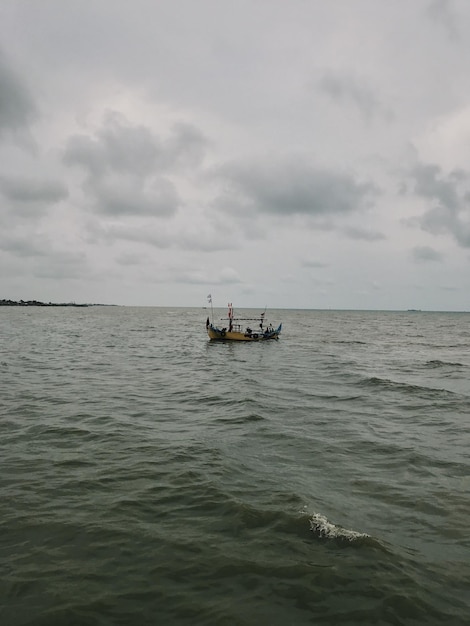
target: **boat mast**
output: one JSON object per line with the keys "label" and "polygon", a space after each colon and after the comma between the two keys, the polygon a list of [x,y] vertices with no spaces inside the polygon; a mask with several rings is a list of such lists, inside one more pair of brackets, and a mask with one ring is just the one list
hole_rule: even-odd
{"label": "boat mast", "polygon": [[207,297],[209,304],[210,302],[211,308],[211,322],[213,325],[213,308],[212,297],[210,293]]}
{"label": "boat mast", "polygon": [[267,307],[267,305],[265,305],[265,309],[264,310],[261,314],[260,316],[261,320],[261,324],[264,324],[265,322],[265,315]]}

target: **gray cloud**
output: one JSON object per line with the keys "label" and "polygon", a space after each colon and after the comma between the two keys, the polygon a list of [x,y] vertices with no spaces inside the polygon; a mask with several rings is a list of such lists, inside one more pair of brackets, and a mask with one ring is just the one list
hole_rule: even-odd
{"label": "gray cloud", "polygon": [[75,135],[68,139],[64,155],[64,162],[68,165],[78,165],[83,167],[90,176],[99,176],[108,171],[131,173],[148,174],[157,166],[157,161],[161,151],[158,139],[149,129],[143,126],[131,126],[120,116],[116,114],[108,114],[103,127],[97,131],[94,137],[86,135]]}
{"label": "gray cloud", "polygon": [[9,132],[14,132],[28,127],[31,122],[37,117],[37,111],[35,103],[26,86],[22,80],[8,64],[5,55],[0,50],[0,136]]}
{"label": "gray cloud", "polygon": [[86,135],[74,135],[68,139],[64,153],[64,164],[81,166],[91,176],[99,176],[109,172],[138,174],[142,176],[149,175],[156,170],[161,173],[179,166],[197,166],[202,162],[208,142],[197,128],[188,124],[174,124],[168,138],[162,139],[144,125],[132,125],[120,113],[108,112],[104,120],[103,127],[92,136]]}
{"label": "gray cloud", "polygon": [[33,271],[34,275],[40,278],[45,278],[55,280],[80,279],[89,274],[86,255],[82,252],[66,251],[54,251],[46,258],[40,259]]}
{"label": "gray cloud", "polygon": [[365,120],[369,121],[376,116],[384,117],[390,120],[391,114],[381,103],[373,91],[364,81],[349,73],[334,71],[328,71],[323,74],[318,83],[321,90],[333,100],[342,104],[353,104],[358,110]]}
{"label": "gray cloud", "polygon": [[124,266],[138,266],[144,263],[146,259],[144,255],[136,253],[122,253],[116,257],[116,261],[119,265]]}
{"label": "gray cloud", "polygon": [[237,271],[230,267],[224,267],[218,271],[192,270],[179,272],[175,272],[173,276],[173,280],[178,283],[209,285],[232,285],[241,284],[242,282]]}
{"label": "gray cloud", "polygon": [[219,232],[212,225],[205,225],[203,229],[194,227],[165,229],[161,227],[157,227],[153,224],[147,224],[136,227],[132,227],[122,224],[105,225],[98,223],[88,224],[88,241],[92,243],[103,242],[110,244],[119,241],[125,241],[143,244],[159,249],[175,249],[187,251],[200,251],[207,252],[224,251],[237,248],[237,244],[230,232]]}
{"label": "gray cloud", "polygon": [[451,41],[455,41],[455,39],[459,38],[459,32],[457,26],[457,20],[452,8],[449,0],[433,0],[429,5],[426,12],[429,17],[444,28]]}
{"label": "gray cloud", "polygon": [[371,242],[387,239],[383,233],[376,231],[371,230],[358,227],[348,227],[342,230],[347,236],[353,239],[363,240]]}
{"label": "gray cloud", "polygon": [[23,177],[12,177],[0,176],[0,193],[9,201],[15,203],[38,203],[53,204],[60,201],[68,196],[67,188],[61,183],[57,181],[36,179]]}
{"label": "gray cloud", "polygon": [[165,160],[168,166],[185,168],[188,167],[197,167],[203,162],[209,142],[200,130],[193,125],[185,123],[178,123],[173,126],[171,134],[166,141],[162,145],[165,156]]}
{"label": "gray cloud", "polygon": [[417,262],[442,262],[443,258],[441,254],[433,248],[426,246],[419,246],[413,248],[412,253],[413,259]]}
{"label": "gray cloud", "polygon": [[14,265],[12,257],[27,263],[32,275],[41,278],[61,279],[72,278],[83,278],[87,270],[87,260],[86,255],[83,251],[65,250],[57,249],[49,237],[43,234],[34,234],[26,235],[22,231],[9,234],[0,234],[0,250],[10,255],[10,264]]}
{"label": "gray cloud", "polygon": [[325,263],[320,261],[307,259],[303,259],[301,262],[301,266],[307,268],[315,268],[319,269],[322,268],[326,268],[328,265]]}
{"label": "gray cloud", "polygon": [[422,229],[435,234],[451,234],[461,247],[470,247],[470,193],[467,186],[469,178],[468,174],[461,169],[452,171],[446,176],[440,167],[434,164],[419,164],[410,172],[414,194],[430,202],[431,206],[418,221]]}
{"label": "gray cloud", "polygon": [[462,290],[458,287],[453,286],[449,285],[441,285],[440,288],[441,290],[449,292],[458,292]]}
{"label": "gray cloud", "polygon": [[111,215],[150,215],[163,217],[173,215],[181,202],[175,187],[167,174],[177,172],[182,168],[198,166],[204,158],[206,141],[198,129],[190,125],[179,124],[174,126],[168,138],[163,140],[145,126],[135,126],[126,121],[124,117],[116,113],[107,113],[103,127],[96,132],[94,136],[76,135],[68,139],[63,156],[64,163],[69,166],[78,166],[86,172],[86,178],[83,188],[93,209],[99,213]]}
{"label": "gray cloud", "polygon": [[227,164],[218,171],[226,186],[224,197],[218,201],[223,206],[227,206],[226,199],[230,199],[232,209],[237,207],[251,213],[255,212],[282,216],[303,215],[322,218],[353,213],[369,206],[372,198],[379,191],[371,182],[357,182],[351,175],[315,168],[302,160],[292,160],[280,162],[235,163]]}
{"label": "gray cloud", "polygon": [[437,165],[431,164],[418,164],[411,173],[414,180],[414,193],[423,197],[434,200],[451,211],[457,210],[460,203],[454,176],[447,178],[443,177],[441,168]]}
{"label": "gray cloud", "polygon": [[146,244],[152,247],[163,249],[169,248],[172,243],[171,239],[162,229],[139,227],[127,227],[122,224],[105,225],[100,222],[88,223],[88,232],[87,241],[92,244],[101,243],[112,244],[117,241],[123,241],[134,242],[140,244]]}
{"label": "gray cloud", "polygon": [[0,250],[8,252],[14,256],[23,258],[42,257],[47,257],[50,253],[50,248],[49,241],[43,237],[28,237],[24,235],[10,234],[0,235]]}
{"label": "gray cloud", "polygon": [[154,177],[148,184],[137,176],[128,175],[108,176],[89,180],[84,187],[90,198],[91,205],[95,212],[106,215],[122,216],[127,215],[141,215],[165,217],[173,215],[180,203],[175,187],[171,181],[163,177]]}
{"label": "gray cloud", "polygon": [[[459,0],[424,0],[382,3],[366,0],[354,3],[354,20],[349,2],[327,2],[285,2],[233,3],[231,10],[212,0],[185,3],[185,20],[178,3],[159,3],[149,0],[128,3],[109,0],[92,3],[69,0],[67,10],[57,11],[58,2],[14,2],[1,2],[0,41],[6,56],[0,58],[0,199],[0,288],[11,297],[76,298],[99,301],[104,293],[110,302],[195,305],[219,283],[218,291],[238,303],[320,308],[404,307],[468,309],[468,265],[470,254],[470,167],[468,163],[469,44],[463,30],[470,17],[470,3]],[[53,288],[60,269],[64,276],[84,278],[71,290],[66,279]],[[85,253],[89,260],[62,256],[56,248]],[[440,290],[438,283],[461,286],[455,297]],[[397,195],[397,172],[407,185],[406,197]],[[232,274],[218,275],[225,264],[233,264],[242,281]],[[380,275],[383,291],[373,294],[372,280]],[[436,248],[433,254],[411,249],[424,243]],[[418,159],[423,162],[412,172],[402,170]],[[147,289],[151,280],[160,280],[159,289]],[[188,281],[182,289],[177,277]]]}

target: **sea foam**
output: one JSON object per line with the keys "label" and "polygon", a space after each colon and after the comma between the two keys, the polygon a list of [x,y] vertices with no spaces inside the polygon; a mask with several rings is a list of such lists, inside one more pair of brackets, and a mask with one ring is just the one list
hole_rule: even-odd
{"label": "sea foam", "polygon": [[321,538],[346,540],[351,542],[356,540],[371,537],[368,534],[346,529],[335,525],[329,521],[326,517],[315,512],[309,519],[311,531]]}

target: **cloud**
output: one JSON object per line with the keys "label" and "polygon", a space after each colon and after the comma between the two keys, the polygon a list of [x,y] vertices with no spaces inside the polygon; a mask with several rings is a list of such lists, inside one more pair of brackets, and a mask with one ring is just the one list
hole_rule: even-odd
{"label": "cloud", "polygon": [[203,161],[208,142],[202,133],[193,125],[180,123],[174,124],[168,137],[163,139],[158,136],[149,128],[143,125],[134,125],[127,120],[124,115],[114,111],[108,111],[104,118],[102,127],[96,130],[94,135],[74,135],[68,139],[64,153],[64,162],[68,165],[79,165],[91,176],[99,176],[109,172],[138,174],[146,177],[156,170],[161,173],[177,167],[195,167]]}
{"label": "cloud", "polygon": [[[144,304],[194,305],[210,291],[244,306],[263,304],[312,308],[468,308],[470,244],[470,84],[468,77],[468,45],[463,30],[470,17],[470,4],[460,0],[422,0],[398,3],[357,2],[352,13],[348,2],[297,2],[295,12],[287,2],[251,2],[248,21],[245,3],[234,3],[230,11],[212,0],[186,4],[184,21],[177,3],[141,2],[141,10],[126,2],[79,3],[67,2],[67,11],[57,11],[54,3],[3,2],[0,11],[0,133],[0,289],[11,297]],[[461,288],[453,297],[444,297],[438,283]],[[34,151],[23,139],[34,133]],[[373,289],[373,281],[380,275],[381,291]],[[397,194],[402,179],[409,191]],[[152,280],[159,280],[158,289],[147,289]],[[56,280],[60,274],[80,281]]]}
{"label": "cloud", "polygon": [[224,284],[234,284],[242,282],[238,272],[234,269],[230,267],[225,267],[219,272],[218,277],[218,281]]}
{"label": "cloud", "polygon": [[2,234],[0,237],[0,250],[8,252],[14,256],[23,258],[40,257],[47,257],[50,252],[49,241],[43,237],[28,237],[24,235],[6,234]]}
{"label": "cloud", "polygon": [[89,270],[85,253],[78,251],[59,251],[55,250],[46,258],[40,259],[33,270],[33,275],[40,278],[56,280],[81,279],[85,277],[89,277]]}
{"label": "cloud", "polygon": [[[456,176],[443,177],[441,168],[437,165],[433,164],[419,164],[412,170],[412,176],[414,180],[414,190],[415,194],[431,200],[435,200],[450,211],[455,211],[459,205],[459,199],[456,187]],[[460,172],[460,179],[462,177]]]}
{"label": "cloud", "polygon": [[183,168],[188,168],[197,167],[203,162],[207,148],[210,143],[201,131],[192,124],[179,122],[173,125],[171,134],[163,144],[163,150],[166,156],[167,164],[173,167],[177,166]]}
{"label": "cloud", "polygon": [[87,228],[87,241],[92,244],[103,243],[112,244],[118,241],[126,241],[141,244],[146,244],[152,247],[163,249],[169,248],[172,244],[172,239],[162,228],[150,228],[148,224],[141,226],[130,226],[123,224],[115,224],[107,225],[100,222],[90,222]]}
{"label": "cloud", "polygon": [[130,124],[121,114],[111,112],[106,115],[102,126],[92,135],[74,135],[68,139],[63,155],[63,162],[68,166],[77,166],[85,172],[86,177],[83,188],[92,209],[98,213],[110,215],[150,215],[156,217],[167,217],[173,215],[181,204],[181,200],[174,184],[170,178],[171,174],[179,174],[187,168],[196,167],[202,163],[207,142],[200,131],[190,124],[174,124],[168,138],[162,140],[147,126]]}
{"label": "cloud", "polygon": [[37,116],[37,111],[35,103],[26,86],[22,80],[8,64],[5,56],[0,50],[0,138],[2,134],[13,133],[28,128],[29,124],[35,120]]}
{"label": "cloud", "polygon": [[173,276],[173,278],[176,282],[181,283],[208,285],[228,285],[243,284],[238,272],[234,268],[226,266],[215,272],[213,270],[209,271],[198,269],[184,270],[186,271],[180,272],[176,271]]}
{"label": "cloud", "polygon": [[119,265],[126,266],[138,266],[144,263],[147,257],[139,253],[123,253],[116,256],[116,261]]}
{"label": "cloud", "polygon": [[345,215],[370,207],[372,198],[379,191],[371,182],[358,182],[352,175],[317,168],[302,160],[287,159],[282,161],[234,162],[225,165],[219,169],[219,175],[225,186],[223,197],[218,200],[219,206],[226,207],[232,212],[239,210],[248,214],[265,214],[284,217],[299,215],[321,218]]}
{"label": "cloud", "polygon": [[468,183],[470,178],[467,172],[461,169],[451,171],[448,175],[445,175],[440,167],[434,164],[417,164],[410,173],[413,189],[413,193],[431,203],[431,207],[426,209],[422,217],[417,219],[422,229],[433,234],[451,234],[461,247],[470,247],[470,192]]}
{"label": "cloud", "polygon": [[383,233],[376,231],[371,230],[358,227],[348,227],[343,229],[343,232],[349,237],[353,239],[369,241],[372,242],[386,239],[386,237]]}
{"label": "cloud", "polygon": [[441,254],[433,248],[426,246],[418,246],[413,248],[412,253],[413,258],[415,262],[442,262],[443,258]]}
{"label": "cloud", "polygon": [[0,176],[0,193],[5,199],[10,207],[16,209],[16,214],[30,215],[40,211],[44,212],[48,209],[50,205],[55,204],[66,198],[68,195],[67,187],[58,181],[21,177],[10,177]]}
{"label": "cloud", "polygon": [[454,41],[459,38],[459,32],[457,26],[456,17],[451,7],[451,4],[449,0],[433,0],[429,5],[426,12],[429,18],[442,26],[448,34],[450,40]]}
{"label": "cloud", "polygon": [[148,181],[129,174],[119,176],[115,174],[90,180],[83,188],[88,195],[93,209],[96,213],[112,216],[139,215],[166,217],[174,214],[181,202],[174,185],[171,181],[163,177],[153,177]]}
{"label": "cloud", "polygon": [[307,259],[303,259],[301,262],[301,266],[307,268],[319,268],[317,269],[324,268],[325,268],[329,265],[325,263],[317,260]]}
{"label": "cloud", "polygon": [[104,126],[96,131],[93,137],[86,135],[76,135],[69,138],[64,155],[64,162],[69,165],[78,165],[83,167],[90,176],[99,176],[106,172],[111,171],[121,173],[149,174],[156,166],[161,151],[158,140],[149,129],[143,126],[133,126],[127,123],[123,116],[113,113],[108,113],[105,118]]}
{"label": "cloud", "polygon": [[391,119],[391,114],[381,103],[371,88],[362,80],[350,73],[334,71],[326,71],[318,82],[320,90],[333,100],[341,104],[352,104],[360,113],[366,121],[371,121],[374,117],[379,116],[387,119]]}
{"label": "cloud", "polygon": [[133,225],[122,223],[103,224],[102,222],[89,222],[87,227],[88,231],[87,241],[95,245],[101,242],[110,245],[120,241],[125,241],[138,244],[144,244],[156,249],[173,249],[186,251],[197,251],[208,252],[225,251],[238,248],[239,244],[232,231],[219,231],[217,227],[213,227],[209,220],[198,226],[196,223],[180,224],[171,224],[167,227],[161,223],[157,225],[149,221]]}
{"label": "cloud", "polygon": [[[8,233],[0,233],[0,251],[8,255],[8,267],[14,267],[20,262],[23,268],[27,267],[32,276],[40,278],[62,279],[73,278],[82,278],[89,274],[89,269],[87,265],[87,257],[85,252],[81,250],[65,249],[63,241],[57,241],[47,234],[32,231],[27,235],[22,228],[14,232]],[[9,271],[2,274],[8,275]]]}
{"label": "cloud", "polygon": [[15,266],[15,259],[22,263],[24,267],[28,267],[32,276],[40,278],[60,279],[75,278],[82,278],[88,274],[87,259],[85,252],[80,250],[64,249],[63,242],[57,242],[44,233],[32,232],[28,235],[21,230],[8,234],[0,234],[0,251],[9,254],[8,266]]}

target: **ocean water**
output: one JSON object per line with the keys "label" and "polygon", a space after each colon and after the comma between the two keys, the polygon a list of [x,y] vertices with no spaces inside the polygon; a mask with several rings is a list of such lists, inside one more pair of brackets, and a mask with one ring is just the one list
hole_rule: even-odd
{"label": "ocean water", "polygon": [[1,626],[222,625],[469,625],[470,617],[470,314],[413,312],[268,311],[269,321],[284,324],[280,341],[232,344],[207,341],[204,309],[104,307],[74,308],[0,308],[0,621]]}

